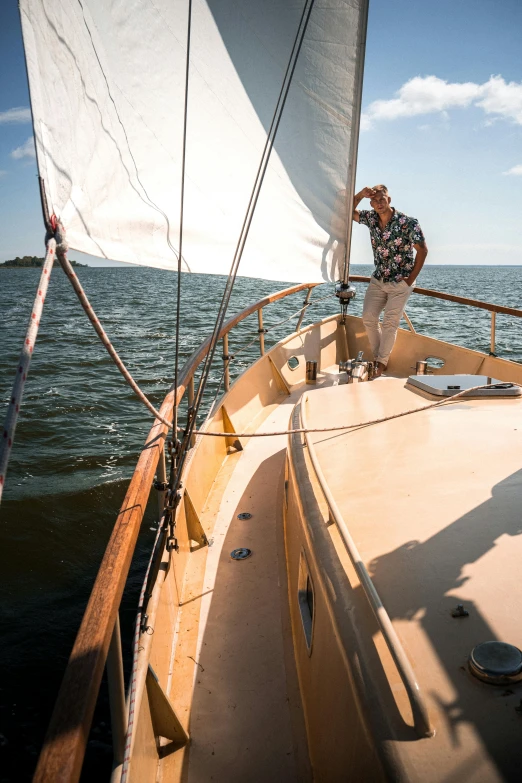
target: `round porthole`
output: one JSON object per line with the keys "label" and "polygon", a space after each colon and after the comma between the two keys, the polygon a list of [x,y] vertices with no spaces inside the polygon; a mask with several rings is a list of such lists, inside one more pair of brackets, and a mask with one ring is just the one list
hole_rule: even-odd
{"label": "round porthole", "polygon": [[288,359],[287,364],[290,370],[294,371],[299,367],[300,361],[299,363],[299,358],[296,356],[292,356]]}
{"label": "round porthole", "polygon": [[425,360],[427,365],[427,369],[432,371],[442,369],[445,365],[446,361],[442,358],[433,356],[428,356]]}

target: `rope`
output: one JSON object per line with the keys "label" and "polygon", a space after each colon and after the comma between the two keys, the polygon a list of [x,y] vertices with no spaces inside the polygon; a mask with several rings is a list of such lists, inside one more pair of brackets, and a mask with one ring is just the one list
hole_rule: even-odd
{"label": "rope", "polygon": [[[352,430],[386,422],[394,419],[424,411],[437,407],[450,404],[474,391],[499,387],[498,384],[486,384],[469,388],[450,397],[419,408],[410,409],[399,413],[373,420],[351,424],[338,425],[329,427],[315,428],[301,428],[270,432],[236,433],[238,432],[212,432],[204,430],[195,430],[193,434],[214,437],[224,437],[245,438],[278,436],[294,434],[329,432],[347,430]],[[515,383],[510,384],[515,387],[522,388],[522,385]]]}
{"label": "rope", "polygon": [[56,246],[56,254],[64,272],[70,280],[81,304],[88,317],[110,356],[125,379],[136,395],[152,414],[157,419],[170,429],[172,422],[164,418],[156,409],[139,387],[123,363],[98,319],[66,255],[67,246],[64,240],[64,229],[53,214],[51,219],[56,227],[56,237],[59,241]]}
{"label": "rope", "polygon": [[47,250],[37,291],[27,329],[9,402],[2,435],[0,442],[0,502],[2,497],[6,474],[22,399],[33,351],[37,336],[40,322],[56,251],[56,242],[54,238],[49,238],[46,243]]}

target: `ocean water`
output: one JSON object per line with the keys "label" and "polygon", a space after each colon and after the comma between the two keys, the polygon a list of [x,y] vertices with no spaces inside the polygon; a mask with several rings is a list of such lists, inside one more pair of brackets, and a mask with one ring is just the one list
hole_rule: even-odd
{"label": "ocean water", "polygon": [[[23,402],[0,515],[0,783],[30,780],[74,638],[125,490],[152,420],[148,412],[130,391],[97,338],[62,271],[54,269]],[[159,406],[173,379],[176,275],[146,268],[86,268],[77,271],[92,304],[122,358],[149,399]],[[18,357],[39,276],[39,270],[0,270],[0,417],[4,417]],[[522,267],[427,267],[418,281],[421,286],[518,308],[522,306]],[[489,351],[489,313],[413,294],[406,310],[418,332],[485,352]],[[180,359],[182,363],[209,334],[224,284],[223,277],[194,275],[183,277]],[[156,509],[153,501],[144,520],[121,612],[126,662],[128,666],[131,631],[137,599],[156,524]],[[106,689],[103,684],[91,734],[83,780],[110,774],[111,752]],[[522,363],[522,320],[500,314],[497,318],[497,355]],[[289,286],[266,281],[238,279],[229,310],[230,315],[269,293]],[[264,318],[268,328],[294,313],[303,304],[303,292],[265,309]],[[305,324],[338,311],[331,286],[325,285],[315,290],[314,299],[324,298],[308,311]],[[236,352],[258,334],[255,314],[235,329],[230,339],[230,352]],[[259,355],[256,342],[231,363],[232,379]],[[208,407],[220,389],[220,361],[212,373],[204,402]],[[271,331],[265,338],[268,348],[292,329],[295,319]],[[356,284],[359,293],[350,312],[360,315],[365,285]],[[370,274],[369,266],[352,268],[354,274]]]}

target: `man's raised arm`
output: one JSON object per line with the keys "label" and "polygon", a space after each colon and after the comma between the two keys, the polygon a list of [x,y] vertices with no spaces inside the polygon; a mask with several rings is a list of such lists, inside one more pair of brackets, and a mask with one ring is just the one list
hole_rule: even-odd
{"label": "man's raised arm", "polygon": [[353,219],[355,222],[359,222],[359,213],[357,207],[361,200],[365,198],[371,198],[375,192],[373,188],[369,187],[364,187],[359,193],[354,195],[353,212]]}

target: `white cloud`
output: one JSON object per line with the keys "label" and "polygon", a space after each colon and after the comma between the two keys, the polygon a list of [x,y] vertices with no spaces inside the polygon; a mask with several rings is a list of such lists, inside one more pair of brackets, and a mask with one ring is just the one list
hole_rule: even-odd
{"label": "white cloud", "polygon": [[15,148],[11,153],[11,157],[17,160],[27,158],[35,158],[34,137],[32,136],[27,139],[25,143],[19,147]]}
{"label": "white cloud", "polygon": [[509,175],[522,176],[522,164],[519,164],[504,172],[502,173],[505,175]]}
{"label": "white cloud", "polygon": [[8,172],[4,170],[0,170],[0,179],[2,179],[7,173]]}
{"label": "white cloud", "polygon": [[15,123],[27,123],[31,121],[31,113],[29,108],[21,107],[15,107],[2,112],[0,112],[0,124]]}
{"label": "white cloud", "polygon": [[484,84],[477,84],[472,82],[450,83],[435,76],[421,77],[417,76],[406,82],[398,91],[395,98],[387,100],[378,100],[371,103],[362,118],[361,129],[368,130],[375,121],[386,120],[436,113],[444,113],[453,108],[466,108],[473,105],[481,108],[486,114],[513,121],[522,125],[522,83],[511,82],[507,83],[501,76],[493,76]]}
{"label": "white cloud", "polygon": [[481,88],[484,97],[476,103],[488,114],[494,114],[507,119],[511,119],[518,124],[522,125],[522,83],[510,82],[507,84],[501,76],[492,76]]}

